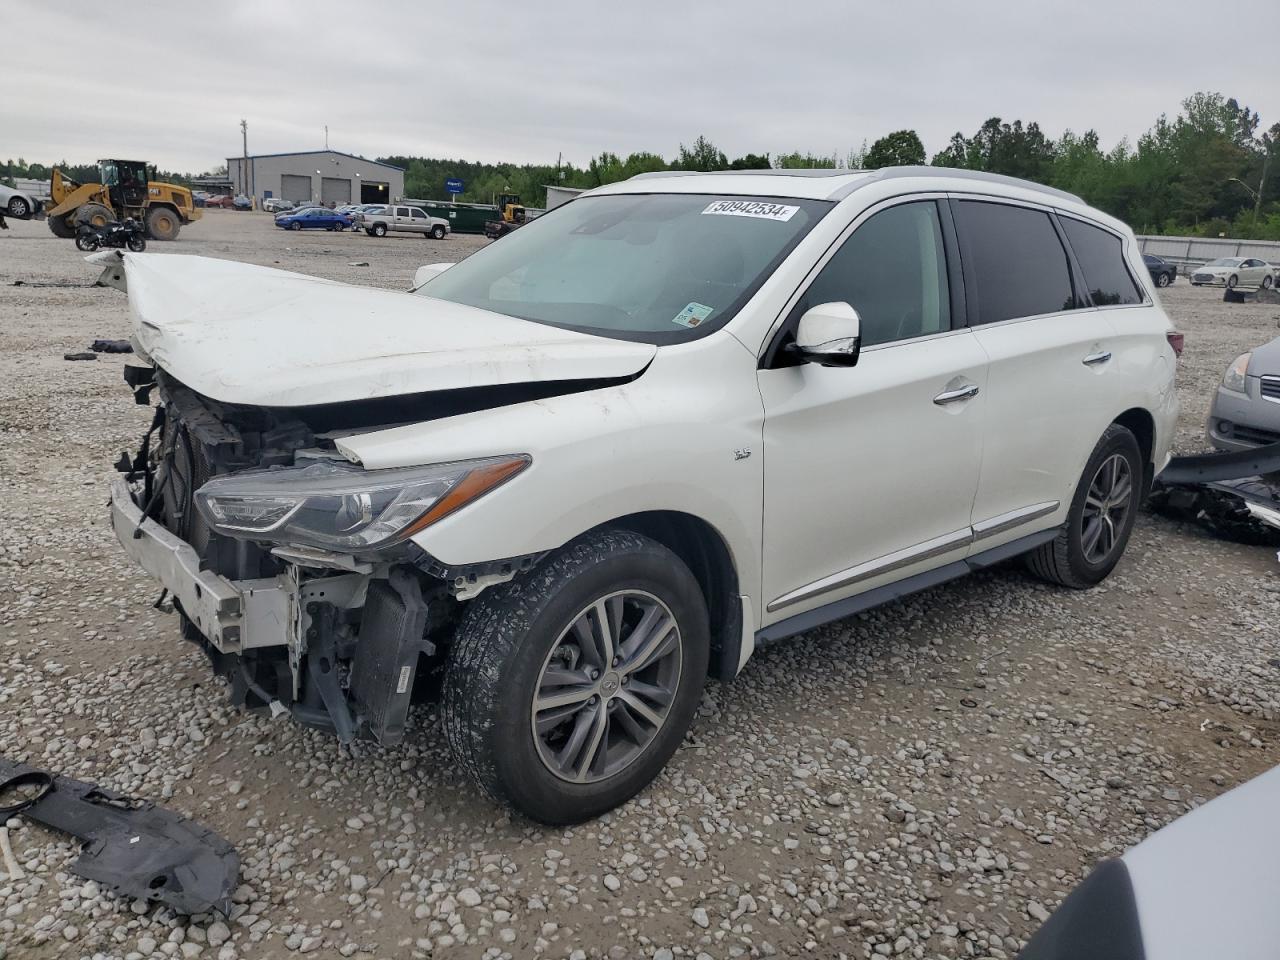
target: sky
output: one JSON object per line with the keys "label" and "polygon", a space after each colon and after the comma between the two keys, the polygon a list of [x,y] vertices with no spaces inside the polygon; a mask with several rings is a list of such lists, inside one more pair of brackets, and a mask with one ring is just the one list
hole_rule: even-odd
{"label": "sky", "polygon": [[1219,13],[1201,0],[1186,2],[992,0],[843,3],[826,0],[683,0],[498,2],[494,0],[364,0],[360,3],[280,0],[118,0],[106,4],[68,0],[51,20],[48,0],[4,0],[3,21],[30,27],[33,42],[8,43],[0,60],[0,160],[91,162],[108,156],[147,160],[162,169],[195,173],[211,170],[242,150],[239,120],[247,119],[250,154],[306,150],[330,147],[366,156],[415,155],[486,161],[554,163],[559,155],[580,167],[599,152],[652,151],[670,157],[703,133],[727,154],[809,152],[842,156],[892,130],[914,127],[932,156],[959,130],[970,136],[989,116],[1039,122],[1048,136],[1096,128],[1105,147],[1143,134],[1161,113],[1176,114],[1181,100],[1199,89],[1235,97],[1261,114],[1264,128],[1280,120],[1280,56],[1232,33],[1224,19],[1280,30],[1276,0],[1240,0]]}

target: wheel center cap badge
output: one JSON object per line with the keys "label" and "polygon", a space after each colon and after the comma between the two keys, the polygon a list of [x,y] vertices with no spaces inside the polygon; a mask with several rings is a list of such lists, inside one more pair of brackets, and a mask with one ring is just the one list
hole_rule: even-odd
{"label": "wheel center cap badge", "polygon": [[604,694],[609,695],[616,693],[619,687],[619,679],[616,673],[607,673],[601,681],[601,690]]}

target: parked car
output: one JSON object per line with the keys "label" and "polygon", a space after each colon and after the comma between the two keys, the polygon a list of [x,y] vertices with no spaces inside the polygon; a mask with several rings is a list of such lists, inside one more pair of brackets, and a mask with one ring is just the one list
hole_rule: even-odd
{"label": "parked car", "polygon": [[1158,287],[1165,287],[1171,285],[1177,278],[1177,266],[1155,255],[1143,254],[1143,260],[1152,279]]}
{"label": "parked car", "polygon": [[253,199],[244,195],[238,195],[233,198],[232,205],[233,209],[240,211],[247,211],[253,209]]}
{"label": "parked car", "polygon": [[262,209],[267,212],[276,213],[291,211],[295,209],[295,204],[291,201],[282,198],[273,197],[262,200]]}
{"label": "parked car", "polygon": [[192,190],[192,197],[194,205],[202,208],[207,206],[207,202],[211,195],[207,191],[199,190]]}
{"label": "parked car", "polygon": [[1207,425],[1207,435],[1212,446],[1222,451],[1235,451],[1280,442],[1280,337],[1239,356],[1228,367],[1214,397]]}
{"label": "parked car", "polygon": [[458,263],[421,267],[412,294],[370,289],[214,258],[124,256],[138,355],[155,369],[130,367],[129,384],[160,404],[165,453],[135,460],[111,489],[111,519],[123,549],[175,596],[184,632],[211,652],[239,701],[386,746],[401,740],[421,663],[442,676],[442,731],[457,763],[489,794],[544,823],[578,822],[626,802],[656,776],[687,734],[707,677],[733,678],[757,647],[1020,555],[1040,578],[1076,589],[1100,583],[1120,561],[1150,479],[1167,461],[1177,414],[1175,332],[1159,304],[1130,229],[1072,195],[1023,181],[942,167],[876,170],[644,175],[586,193]]}
{"label": "parked car", "polygon": [[224,208],[232,208],[234,204],[233,198],[228,195],[211,195],[206,198],[205,203],[205,207]]}
{"label": "parked car", "polygon": [[429,215],[420,208],[394,204],[382,206],[375,212],[371,211],[361,215],[360,225],[369,236],[383,237],[389,232],[416,233],[436,239],[442,239],[449,234],[451,229],[447,220]]}
{"label": "parked car", "polygon": [[285,229],[296,230],[307,229],[346,230],[353,222],[346,216],[335,211],[317,207],[285,213],[275,218],[275,225]]}
{"label": "parked car", "polygon": [[1197,268],[1191,273],[1190,280],[1193,286],[1216,285],[1233,288],[1238,285],[1270,288],[1275,283],[1275,273],[1273,268],[1264,261],[1256,258],[1229,257],[1217,259]]}
{"label": "parked car", "polygon": [[17,219],[27,219],[38,214],[43,206],[41,198],[31,191],[22,190],[0,183],[0,214]]}

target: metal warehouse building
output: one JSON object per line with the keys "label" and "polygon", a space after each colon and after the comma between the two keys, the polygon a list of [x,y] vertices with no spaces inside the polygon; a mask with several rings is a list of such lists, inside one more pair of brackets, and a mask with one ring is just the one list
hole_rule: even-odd
{"label": "metal warehouse building", "polygon": [[227,167],[234,194],[255,197],[258,201],[274,197],[299,202],[311,201],[334,204],[387,202],[402,198],[404,193],[404,169],[332,150],[228,158]]}

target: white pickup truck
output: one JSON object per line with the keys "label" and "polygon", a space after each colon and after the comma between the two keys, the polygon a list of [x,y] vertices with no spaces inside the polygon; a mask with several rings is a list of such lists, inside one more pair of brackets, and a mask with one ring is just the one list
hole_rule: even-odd
{"label": "white pickup truck", "polygon": [[368,235],[381,237],[390,232],[418,233],[436,239],[443,239],[451,230],[449,223],[445,219],[431,216],[420,208],[399,204],[390,204],[385,206],[366,211],[359,215],[358,226],[363,228]]}

